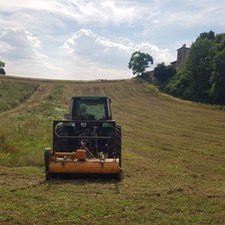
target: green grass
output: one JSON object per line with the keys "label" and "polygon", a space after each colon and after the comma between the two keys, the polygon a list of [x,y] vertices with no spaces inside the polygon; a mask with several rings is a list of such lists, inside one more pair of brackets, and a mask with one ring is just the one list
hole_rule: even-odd
{"label": "green grass", "polygon": [[11,81],[5,81],[4,79],[0,79],[0,112],[6,111],[16,107],[17,106],[24,102],[35,92],[38,87],[38,84],[34,82],[29,83],[20,81],[21,82]]}
{"label": "green grass", "polygon": [[[0,180],[0,224],[79,224],[108,225],[127,224],[133,225],[140,224],[178,224],[225,224],[225,166],[225,133],[224,124],[225,112],[191,102],[184,101],[160,94],[154,86],[145,86],[132,80],[103,82],[76,82],[44,81],[38,80],[39,87],[27,100],[14,109],[1,113],[0,122],[0,163],[1,167]],[[70,97],[76,95],[109,95],[112,99],[113,118],[122,126],[123,165],[124,179],[119,183],[113,180],[56,180],[49,182],[45,182],[43,153],[45,147],[51,147],[52,131],[52,119],[62,119],[64,114],[68,112]],[[14,79],[15,83],[21,83],[20,79]],[[4,82],[12,82],[5,77]],[[33,80],[28,80],[29,85]]]}

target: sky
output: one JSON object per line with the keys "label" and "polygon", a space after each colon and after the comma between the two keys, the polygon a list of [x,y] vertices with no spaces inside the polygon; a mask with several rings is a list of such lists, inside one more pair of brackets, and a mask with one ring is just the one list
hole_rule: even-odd
{"label": "sky", "polygon": [[8,75],[27,77],[69,80],[123,79],[133,78],[132,70],[128,69],[128,64],[133,52],[138,51],[150,54],[155,59],[149,70],[153,69],[159,63],[168,64],[176,59],[177,51],[183,44],[191,45],[202,32],[214,31],[216,33],[225,33],[225,21],[224,17],[225,5],[225,0],[181,0],[177,1],[171,0],[76,0],[9,0],[5,1],[0,0],[0,60],[5,62],[5,70]]}

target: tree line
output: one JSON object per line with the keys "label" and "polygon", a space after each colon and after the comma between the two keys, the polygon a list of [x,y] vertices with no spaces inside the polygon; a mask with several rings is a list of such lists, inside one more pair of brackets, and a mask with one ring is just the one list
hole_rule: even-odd
{"label": "tree line", "polygon": [[[166,65],[163,63],[158,64],[154,69],[153,77],[148,77],[148,81],[155,84],[163,91],[177,97],[189,100],[206,103],[225,105],[225,33],[215,34],[213,31],[201,33],[191,45],[189,55],[185,62],[180,66],[176,68],[171,65]],[[134,65],[138,66],[143,61],[145,62],[145,69],[142,68],[139,72],[138,76],[146,78],[146,69],[149,65],[146,66],[146,60],[137,60],[138,57],[150,58],[140,54],[137,52],[132,54],[128,67],[132,70]],[[137,74],[137,68],[134,69],[134,74]],[[153,63],[153,57],[148,63]]]}

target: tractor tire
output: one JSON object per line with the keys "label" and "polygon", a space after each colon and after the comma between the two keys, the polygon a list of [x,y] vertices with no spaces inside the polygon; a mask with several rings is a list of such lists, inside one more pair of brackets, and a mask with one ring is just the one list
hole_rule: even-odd
{"label": "tractor tire", "polygon": [[122,162],[120,161],[122,161],[121,150],[122,149],[121,146],[122,146],[121,139],[121,126],[117,125],[116,126],[116,153],[119,158],[119,164],[120,168],[122,166]]}
{"label": "tractor tire", "polygon": [[51,178],[51,174],[49,173],[49,169],[50,155],[50,148],[46,148],[44,153],[45,163],[45,170],[46,180],[50,180]]}
{"label": "tractor tire", "polygon": [[124,176],[123,175],[123,171],[121,170],[119,174],[116,175],[116,179],[117,181],[121,181],[122,180]]}

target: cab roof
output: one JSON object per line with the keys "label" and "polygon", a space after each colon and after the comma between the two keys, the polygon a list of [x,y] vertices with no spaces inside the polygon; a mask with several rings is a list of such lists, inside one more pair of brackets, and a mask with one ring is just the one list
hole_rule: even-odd
{"label": "cab roof", "polygon": [[104,99],[102,98],[107,99],[111,100],[112,99],[108,96],[72,96],[71,99],[75,99],[88,100],[95,100]]}

